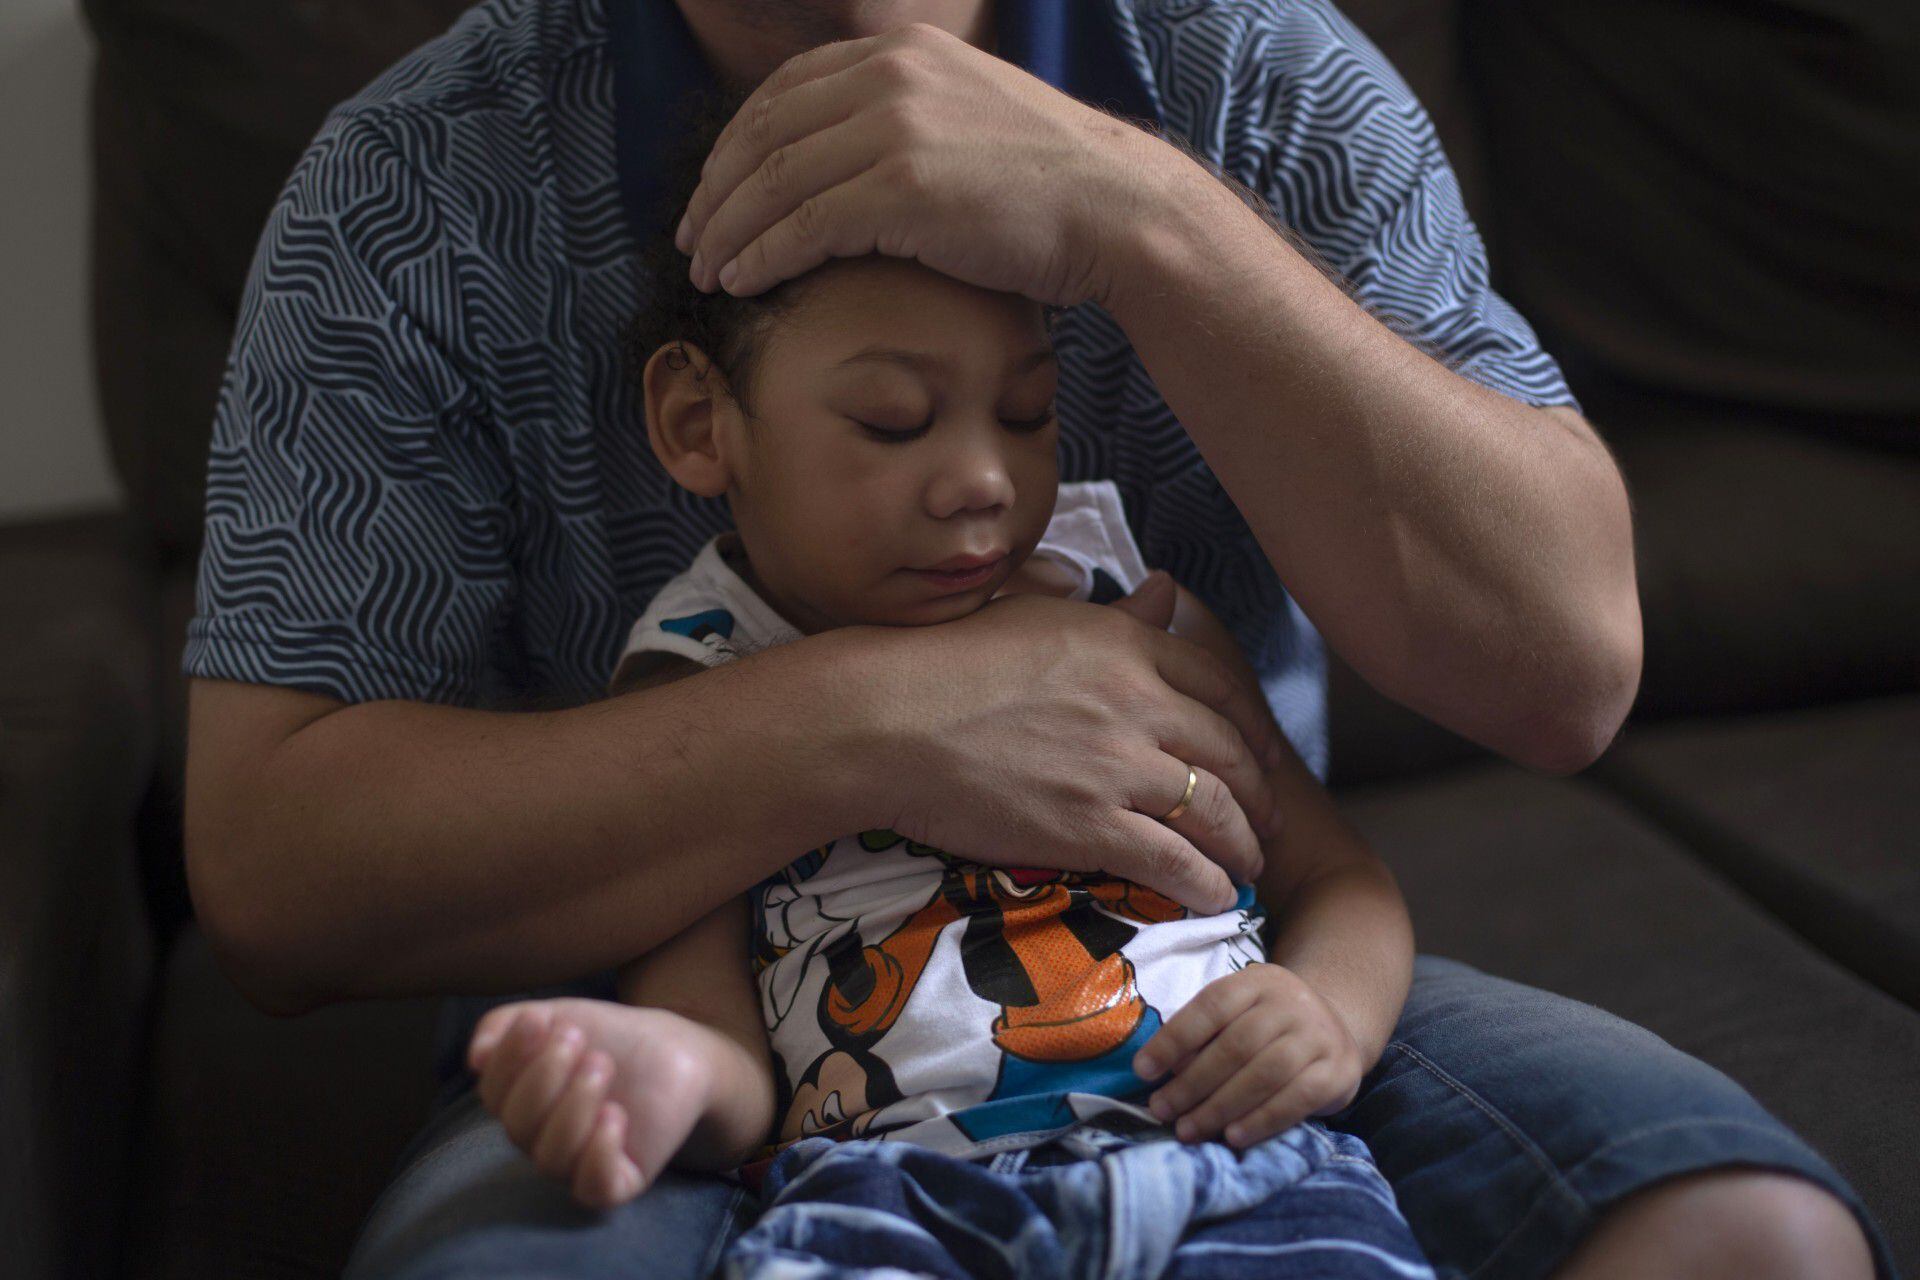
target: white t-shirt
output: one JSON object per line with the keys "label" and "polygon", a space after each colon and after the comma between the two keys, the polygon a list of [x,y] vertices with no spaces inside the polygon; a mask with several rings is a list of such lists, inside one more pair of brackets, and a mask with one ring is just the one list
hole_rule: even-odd
{"label": "white t-shirt", "polygon": [[[1131,1059],[1162,1022],[1207,984],[1266,957],[1250,888],[1225,914],[1199,917],[1152,890],[1104,875],[987,867],[882,830],[850,834],[804,854],[753,889],[752,958],[780,1085],[778,1146],[807,1135],[899,1139],[969,1157],[1035,1143],[1092,1116],[1156,1124],[1140,1103],[1149,1087],[1132,1073]],[[739,552],[736,534],[710,540],[687,570],[666,584],[631,631],[621,666],[649,652],[675,653],[711,667],[800,637],[727,562]],[[1065,565],[1078,581],[1072,598],[1104,601],[1131,592],[1147,574],[1111,482],[1062,484],[1050,525],[1034,553]]]}

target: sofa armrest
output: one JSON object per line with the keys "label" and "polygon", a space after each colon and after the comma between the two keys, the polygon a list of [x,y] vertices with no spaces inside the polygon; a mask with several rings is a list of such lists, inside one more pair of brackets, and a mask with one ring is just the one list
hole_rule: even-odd
{"label": "sofa armrest", "polygon": [[152,658],[142,576],[115,519],[93,518],[0,527],[0,861],[0,1240],[7,1241],[6,1273],[32,1280],[59,1275],[109,1274],[116,1239],[100,1225],[120,1222],[136,1079],[153,966],[132,819],[149,779],[152,749]]}

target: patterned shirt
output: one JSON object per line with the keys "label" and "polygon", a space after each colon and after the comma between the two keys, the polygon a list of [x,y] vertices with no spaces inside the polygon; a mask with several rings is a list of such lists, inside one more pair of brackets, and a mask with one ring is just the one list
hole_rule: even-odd
{"label": "patterned shirt", "polygon": [[[637,398],[621,377],[618,331],[644,299],[637,252],[656,208],[665,119],[711,78],[672,0],[487,0],[331,113],[277,200],[255,255],[218,404],[209,459],[206,540],[184,662],[186,674],[295,687],[353,702],[391,697],[475,706],[570,705],[598,698],[633,617],[728,521],[724,503],[681,491],[651,455]],[[1385,321],[1471,378],[1530,404],[1573,403],[1561,376],[1525,322],[1489,288],[1483,249],[1427,117],[1381,54],[1324,0],[1036,0],[996,5],[999,54],[1080,98],[1165,127],[1264,197]],[[1242,643],[1286,732],[1317,775],[1326,776],[1323,647],[1111,317],[1090,304],[1066,313],[1057,333],[1062,480],[1112,479],[1145,556],[1204,598]]]}

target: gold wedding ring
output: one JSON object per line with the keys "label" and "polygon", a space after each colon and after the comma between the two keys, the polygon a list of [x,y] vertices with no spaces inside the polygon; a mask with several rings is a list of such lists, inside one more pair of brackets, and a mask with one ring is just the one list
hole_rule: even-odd
{"label": "gold wedding ring", "polygon": [[1184,793],[1173,809],[1159,819],[1164,822],[1171,821],[1185,813],[1192,802],[1197,784],[1197,774],[1192,766],[1188,766],[1187,779]]}

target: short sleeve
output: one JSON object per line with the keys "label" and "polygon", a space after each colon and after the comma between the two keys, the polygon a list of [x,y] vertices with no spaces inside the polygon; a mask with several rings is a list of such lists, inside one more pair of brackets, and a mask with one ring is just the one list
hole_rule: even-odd
{"label": "short sleeve", "polygon": [[424,181],[372,118],[349,114],[332,116],[283,189],[256,250],[218,400],[208,463],[206,534],[183,666],[185,674],[293,687],[353,702],[394,698],[461,704],[477,699],[509,595],[513,515],[511,476],[468,363],[458,358],[462,320],[452,243]]}
{"label": "short sleeve", "polygon": [[1166,122],[1266,201],[1347,283],[1354,298],[1397,333],[1472,380],[1535,406],[1576,404],[1556,362],[1543,350],[1532,327],[1491,287],[1486,252],[1430,119],[1402,78],[1361,31],[1324,0],[1259,0],[1253,4],[1139,5],[1145,51],[1159,84]]}

